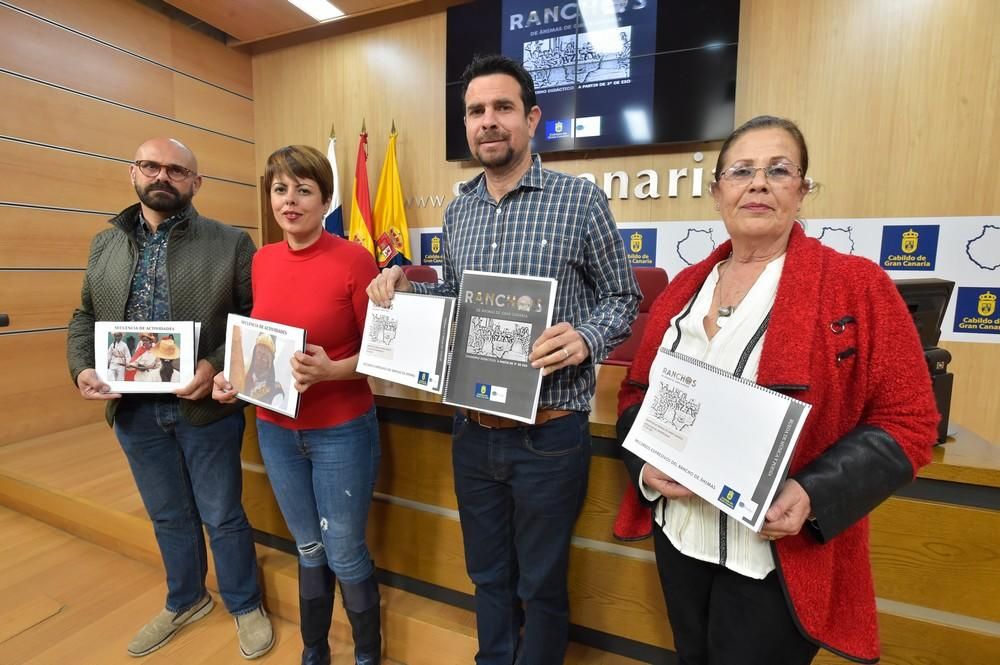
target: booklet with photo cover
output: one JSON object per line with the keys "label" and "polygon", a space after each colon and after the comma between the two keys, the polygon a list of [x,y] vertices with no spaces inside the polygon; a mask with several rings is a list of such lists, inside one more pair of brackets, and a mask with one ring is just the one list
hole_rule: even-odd
{"label": "booklet with photo cover", "polygon": [[384,308],[369,302],[357,368],[359,372],[414,388],[442,394],[455,305],[455,298],[397,292],[394,296],[390,308]]}
{"label": "booklet with photo cover", "polygon": [[195,323],[188,321],[130,321],[122,322],[100,321],[95,323],[95,368],[100,379],[109,385],[111,392],[125,394],[148,393],[170,393],[190,383],[194,376],[197,340]]}
{"label": "booklet with photo cover", "polygon": [[762,528],[766,512],[783,480],[795,446],[811,408],[808,404],[663,347],[659,350],[650,370],[648,391],[623,446],[720,510],[757,533]]}
{"label": "booklet with photo cover", "polygon": [[511,275],[467,270],[463,273],[457,306],[455,340],[444,391],[444,403],[513,419],[530,424],[534,422],[542,380],[541,370],[531,367],[528,357],[534,342],[551,323],[557,284],[554,279]]}
{"label": "booklet with photo cover", "polygon": [[292,418],[297,417],[300,395],[295,389],[291,371],[291,358],[296,351],[305,351],[306,333],[304,329],[252,318],[229,314],[227,324],[224,375],[237,391],[239,398],[250,403]]}

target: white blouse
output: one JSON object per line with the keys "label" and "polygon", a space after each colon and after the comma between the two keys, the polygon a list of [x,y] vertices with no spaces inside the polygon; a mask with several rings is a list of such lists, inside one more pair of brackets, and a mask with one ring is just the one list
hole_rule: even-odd
{"label": "white blouse", "polygon": [[[756,379],[764,336],[757,334],[773,305],[784,262],[783,255],[769,263],[746,295],[713,338],[709,341],[704,326],[704,319],[709,313],[719,276],[719,265],[711,272],[691,303],[672,319],[661,343],[665,347],[734,374],[746,349],[751,349],[740,376],[752,380]],[[654,514],[656,523],[679,551],[693,558],[721,565],[747,577],[762,579],[776,567],[768,541],[697,496],[657,502]],[[640,491],[651,502],[661,497],[660,493],[647,487],[640,480]],[[738,428],[734,427],[733,445],[739,445]]]}

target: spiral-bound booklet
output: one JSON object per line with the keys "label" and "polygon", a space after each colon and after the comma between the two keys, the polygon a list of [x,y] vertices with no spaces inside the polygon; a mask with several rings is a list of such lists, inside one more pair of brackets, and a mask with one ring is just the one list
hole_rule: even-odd
{"label": "spiral-bound booklet", "polygon": [[649,388],[634,423],[625,440],[624,447],[716,507],[757,532],[762,528],[766,512],[785,476],[791,456],[810,410],[810,405],[694,359],[660,348],[649,375]]}
{"label": "spiral-bound booklet", "polygon": [[455,304],[455,298],[398,292],[394,295],[390,309],[369,302],[357,367],[358,372],[436,394],[442,394]]}
{"label": "spiral-bound booklet", "polygon": [[533,343],[551,323],[557,281],[550,278],[520,276],[467,270],[463,273],[457,304],[455,341],[445,385],[443,402],[450,404],[533,424],[538,404],[542,378],[540,369],[532,368],[528,359]]}

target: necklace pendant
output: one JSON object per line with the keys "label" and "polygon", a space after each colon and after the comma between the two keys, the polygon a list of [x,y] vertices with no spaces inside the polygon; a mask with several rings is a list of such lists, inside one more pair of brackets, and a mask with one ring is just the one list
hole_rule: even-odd
{"label": "necklace pendant", "polygon": [[728,317],[732,315],[735,309],[734,304],[729,306],[720,306],[718,309],[718,318]]}

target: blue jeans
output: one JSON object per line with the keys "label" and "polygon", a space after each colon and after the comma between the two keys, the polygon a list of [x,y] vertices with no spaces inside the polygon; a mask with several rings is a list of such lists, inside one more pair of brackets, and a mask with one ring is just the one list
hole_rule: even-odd
{"label": "blue jeans", "polygon": [[570,538],[586,494],[591,451],[588,414],[579,412],[535,426],[487,430],[460,413],[455,418],[453,434],[453,467],[468,573],[474,584],[479,645],[476,665],[512,665],[518,652],[520,624],[524,618],[524,635],[518,662],[522,665],[558,665],[563,663],[568,639],[569,609],[567,582]]}
{"label": "blue jeans", "polygon": [[334,427],[310,430],[292,430],[258,419],[258,436],[260,449],[271,485],[288,528],[296,542],[302,565],[309,568],[328,565],[342,582],[359,583],[374,574],[374,567],[365,539],[367,520],[380,459],[378,424],[373,408],[364,415]]}
{"label": "blue jeans", "polygon": [[202,523],[208,531],[221,596],[229,612],[235,615],[248,613],[261,605],[261,594],[252,532],[241,503],[242,479],[240,452],[245,424],[242,411],[204,426],[191,425],[180,416],[177,397],[124,397],[116,412],[115,431],[128,460],[145,507],[152,521],[167,576],[166,609],[176,612],[184,611],[197,603],[205,592],[207,557]]}

